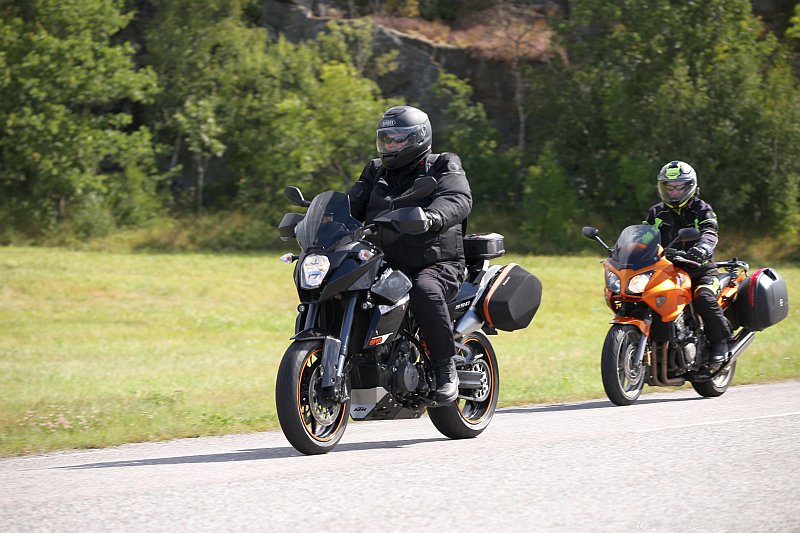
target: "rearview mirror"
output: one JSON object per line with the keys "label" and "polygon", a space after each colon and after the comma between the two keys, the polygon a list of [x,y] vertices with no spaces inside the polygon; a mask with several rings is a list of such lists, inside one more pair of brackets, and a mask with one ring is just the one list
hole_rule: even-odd
{"label": "rearview mirror", "polygon": [[300,189],[294,186],[287,186],[284,191],[284,196],[292,203],[299,206],[303,207],[307,207],[312,203],[305,199]]}
{"label": "rearview mirror", "polygon": [[430,176],[423,176],[416,179],[413,183],[411,188],[405,193],[392,201],[392,209],[396,209],[404,204],[429,196],[436,190],[438,183],[434,177]]}
{"label": "rearview mirror", "polygon": [[592,240],[593,240],[599,235],[599,231],[597,228],[593,227],[583,227],[582,230],[582,235],[586,238]]}
{"label": "rearview mirror", "polygon": [[701,234],[699,229],[693,227],[689,227],[680,229],[678,233],[678,239],[682,242],[686,242],[696,240],[700,237]]}

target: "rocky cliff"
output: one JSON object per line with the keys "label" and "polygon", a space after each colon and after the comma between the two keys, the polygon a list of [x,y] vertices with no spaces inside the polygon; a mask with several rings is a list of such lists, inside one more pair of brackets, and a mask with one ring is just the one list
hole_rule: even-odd
{"label": "rocky cliff", "polygon": [[[374,46],[378,54],[397,49],[400,69],[377,80],[385,96],[399,98],[409,104],[419,106],[428,112],[435,127],[446,123],[431,97],[430,88],[440,70],[444,69],[470,82],[474,90],[474,100],[483,104],[487,113],[508,143],[512,144],[518,128],[518,112],[514,102],[514,79],[508,62],[486,57],[469,48],[435,43],[376,25],[374,31]],[[282,34],[294,42],[311,39],[324,29],[329,19],[318,14],[326,12],[320,6],[326,4],[317,0],[265,0],[263,4],[262,21],[273,35]],[[753,0],[753,12],[764,20],[765,24],[780,37],[785,31],[797,0]],[[541,4],[559,10],[568,10],[568,2],[551,0]],[[530,60],[532,66],[538,63],[534,60]]]}
{"label": "rocky cliff", "polygon": [[[505,138],[512,139],[517,129],[517,113],[514,103],[513,79],[506,62],[479,57],[468,48],[435,43],[375,25],[373,46],[378,54],[398,50],[398,63],[403,67],[377,80],[385,96],[399,98],[411,105],[417,105],[429,113],[435,128],[445,123],[444,119],[432,100],[430,89],[440,70],[444,69],[470,82],[474,90],[474,99],[483,104],[487,112]],[[313,38],[323,29],[329,18],[313,16],[312,1],[283,2],[272,0],[266,0],[263,5],[263,23],[273,35],[282,34],[294,42]]]}

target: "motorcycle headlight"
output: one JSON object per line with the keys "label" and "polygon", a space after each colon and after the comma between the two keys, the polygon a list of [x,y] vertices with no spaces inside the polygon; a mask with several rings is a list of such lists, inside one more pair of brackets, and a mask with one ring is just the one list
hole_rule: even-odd
{"label": "motorcycle headlight", "polygon": [[627,292],[631,294],[641,294],[644,290],[651,278],[655,271],[650,271],[635,276],[628,282]]}
{"label": "motorcycle headlight", "polygon": [[606,285],[609,290],[613,293],[619,293],[621,288],[620,282],[620,278],[614,273],[610,271],[606,271]]}
{"label": "motorcycle headlight", "polygon": [[320,255],[309,255],[303,261],[301,269],[301,287],[304,289],[314,289],[320,286],[326,275],[330,266],[330,261],[326,256]]}

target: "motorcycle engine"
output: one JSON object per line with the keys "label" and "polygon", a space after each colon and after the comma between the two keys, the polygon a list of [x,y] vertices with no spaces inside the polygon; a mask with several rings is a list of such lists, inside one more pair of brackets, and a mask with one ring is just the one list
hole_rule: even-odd
{"label": "motorcycle engine", "polygon": [[403,394],[408,394],[416,391],[420,385],[420,373],[416,365],[411,362],[411,355],[409,351],[409,345],[405,340],[399,348],[391,368],[394,376],[394,384],[396,393]]}
{"label": "motorcycle engine", "polygon": [[695,334],[686,323],[686,315],[682,314],[675,320],[676,336],[678,344],[681,348],[680,355],[683,360],[680,366],[687,368],[693,364],[695,360],[697,351]]}
{"label": "motorcycle engine", "polygon": [[415,391],[419,384],[420,378],[417,367],[407,360],[403,362],[399,362],[394,373],[396,390],[402,393],[409,393]]}

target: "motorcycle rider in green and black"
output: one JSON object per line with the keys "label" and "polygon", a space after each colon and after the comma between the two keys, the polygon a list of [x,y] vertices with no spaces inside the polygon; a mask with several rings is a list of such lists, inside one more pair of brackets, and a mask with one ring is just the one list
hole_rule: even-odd
{"label": "motorcycle rider in green and black", "polygon": [[700,198],[696,172],[690,165],[682,161],[674,160],[663,166],[658,175],[658,190],[662,201],[650,208],[645,223],[655,226],[660,232],[662,245],[666,246],[677,238],[680,229],[693,226],[701,231],[700,237],[694,242],[676,243],[677,255],[698,263],[699,267],[687,268],[685,264],[678,263],[691,277],[694,294],[692,303],[695,310],[703,319],[706,335],[711,345],[710,355],[706,363],[713,369],[717,368],[725,361],[730,333],[729,325],[717,300],[720,284],[717,268],[712,257],[718,241],[718,222],[712,206]]}
{"label": "motorcycle rider in green and black", "polygon": [[[452,402],[458,396],[458,379],[454,361],[455,345],[447,302],[456,295],[465,275],[463,235],[472,205],[471,191],[459,157],[451,153],[432,154],[432,129],[427,114],[416,108],[408,106],[395,106],[385,112],[378,124],[376,132],[379,158],[370,160],[349,192],[352,216],[367,224],[384,211],[400,207],[422,207],[427,217],[427,232],[416,235],[401,234],[383,225],[369,239],[384,251],[387,264],[409,275],[413,283],[410,303],[435,372],[436,388],[435,400],[442,405]],[[407,191],[416,179],[423,176],[433,176],[437,181],[437,189],[428,197],[393,206],[392,201]]]}

